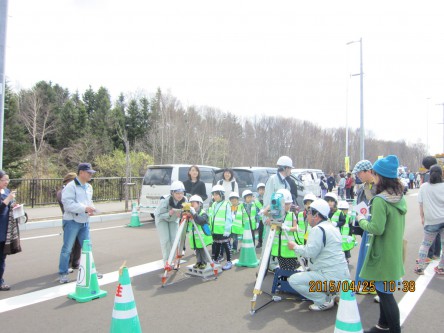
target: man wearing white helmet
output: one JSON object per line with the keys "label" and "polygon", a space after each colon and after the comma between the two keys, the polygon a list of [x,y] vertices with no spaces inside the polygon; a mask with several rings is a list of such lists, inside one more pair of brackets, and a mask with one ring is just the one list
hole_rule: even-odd
{"label": "man wearing white helmet", "polygon": [[[265,184],[263,183],[259,183],[256,188],[257,190],[258,195],[255,199],[255,204],[259,212],[262,210],[263,206],[263,197],[265,190]],[[258,221],[258,243],[256,247],[256,248],[260,248],[262,247],[263,239],[264,226],[262,221],[263,217],[259,214],[257,215]]]}
{"label": "man wearing white helmet", "polygon": [[[208,224],[208,216],[203,208],[203,202],[202,198],[198,195],[192,195],[189,200],[191,204],[190,212],[197,226],[197,230],[195,230],[194,226],[190,221],[188,226],[191,232],[189,237],[190,243],[190,247],[195,250],[196,256],[196,263],[193,268],[201,269],[205,269],[207,265],[206,256],[204,248],[205,247],[212,244],[213,240],[211,234],[210,228]],[[203,239],[204,245],[200,240],[198,233],[200,234]]]}
{"label": "man wearing white helmet", "polygon": [[[293,164],[291,158],[287,156],[281,156],[277,162],[278,169],[277,173],[269,177],[265,187],[264,198],[264,214],[268,216],[268,212],[270,205],[271,198],[272,194],[276,192],[280,189],[285,189],[290,190],[290,186],[286,179],[291,173],[291,169],[293,168]],[[267,239],[270,231],[270,217],[263,217],[265,231],[264,238]],[[275,270],[278,266],[277,261],[271,258],[269,265],[269,270]],[[261,258],[263,258],[264,254],[263,252],[266,247],[262,247]]]}
{"label": "man wearing white helmet", "polygon": [[179,219],[181,215],[182,205],[187,200],[184,196],[185,188],[181,181],[174,181],[170,187],[170,194],[162,197],[159,204],[154,213],[155,219],[155,223],[159,236],[164,264],[165,264],[168,259],[178,228]]}
{"label": "man wearing white helmet", "polygon": [[313,311],[323,311],[334,307],[334,297],[330,296],[330,291],[337,291],[329,289],[330,281],[333,281],[331,285],[337,286],[341,281],[351,278],[345,258],[342,252],[342,239],[338,229],[333,226],[328,220],[328,216],[330,209],[326,201],[322,199],[317,199],[311,203],[308,213],[308,219],[309,223],[312,228],[307,241],[307,245],[299,245],[294,242],[289,242],[288,247],[296,252],[296,254],[303,257],[309,258],[309,263],[310,271],[301,272],[293,274],[288,280],[290,285],[294,290],[305,298],[312,300],[314,304],[310,305],[309,309]]}

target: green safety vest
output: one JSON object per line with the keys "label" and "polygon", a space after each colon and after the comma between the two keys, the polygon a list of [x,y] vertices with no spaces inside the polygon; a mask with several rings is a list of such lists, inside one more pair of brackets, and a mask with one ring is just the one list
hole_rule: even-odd
{"label": "green safety vest", "polygon": [[240,203],[237,207],[237,209],[234,217],[231,231],[233,234],[242,235],[244,230],[244,229],[242,221],[242,203]]}
{"label": "green safety vest", "polygon": [[[288,245],[288,241],[285,235],[280,229],[276,231],[275,236],[273,240],[271,255],[284,258],[296,258],[296,254],[295,254],[294,250],[290,250],[287,245]],[[294,212],[286,212],[285,218],[283,223],[289,227],[293,227],[293,222]],[[293,241],[297,241],[295,237],[294,232],[288,232],[289,238]]]}
{"label": "green safety vest", "polygon": [[[193,224],[190,220],[188,228],[191,232],[190,241],[190,247],[193,249],[198,249],[203,248],[202,244],[198,235],[198,231],[202,237],[205,244],[205,246],[209,245],[213,243],[213,239],[211,235],[207,236],[203,231],[202,226],[201,226],[196,223],[197,229],[196,231]],[[206,212],[202,208],[198,215],[200,216],[204,214]]]}
{"label": "green safety vest", "polygon": [[298,213],[298,230],[299,230],[296,234],[296,240],[299,245],[303,245],[306,244],[311,227],[306,221],[304,217],[304,211],[302,211]]}
{"label": "green safety vest", "polygon": [[[341,227],[339,229],[342,236],[342,247],[343,251],[345,251],[349,250],[354,247],[354,242],[350,243],[349,244],[347,239],[350,234],[349,219],[350,218],[346,217],[346,221],[344,225]],[[333,215],[330,220],[337,223],[339,222],[339,216],[344,213],[342,211],[338,209]]]}
{"label": "green safety vest", "polygon": [[242,218],[243,224],[248,223],[249,223],[250,229],[251,230],[255,230],[257,229],[256,220],[257,209],[253,201],[252,203],[250,213],[250,215],[249,216],[243,204],[242,207]]}
{"label": "green safety vest", "polygon": [[225,230],[226,218],[227,210],[230,209],[231,204],[227,201],[223,201],[219,202],[214,202],[212,206],[211,207],[210,212],[211,230],[213,234],[220,234],[220,235],[224,234]]}

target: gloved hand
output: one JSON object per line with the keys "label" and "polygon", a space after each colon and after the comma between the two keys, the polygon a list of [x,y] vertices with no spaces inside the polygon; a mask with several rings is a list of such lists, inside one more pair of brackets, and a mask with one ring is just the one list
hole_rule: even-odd
{"label": "gloved hand", "polygon": [[288,225],[282,224],[281,227],[282,230],[288,232],[290,231],[290,227],[286,226]]}
{"label": "gloved hand", "polygon": [[224,230],[223,237],[229,237],[231,233],[229,232],[231,231],[225,231]]}
{"label": "gloved hand", "polygon": [[349,243],[353,243],[354,241],[353,237],[351,236],[347,236],[347,242]]}
{"label": "gloved hand", "polygon": [[190,213],[193,215],[197,214],[196,213],[195,209],[192,207],[190,209]]}

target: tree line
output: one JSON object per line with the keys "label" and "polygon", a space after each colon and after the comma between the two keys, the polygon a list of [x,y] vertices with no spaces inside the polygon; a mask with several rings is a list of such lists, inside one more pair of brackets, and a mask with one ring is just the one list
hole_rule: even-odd
{"label": "tree line", "polygon": [[[274,166],[279,156],[289,155],[297,168],[318,168],[327,172],[344,170],[345,142],[345,128],[322,128],[314,123],[290,117],[260,116],[245,118],[207,106],[194,106],[184,107],[176,97],[159,89],[153,94],[135,93],[126,95],[122,93],[113,102],[107,88],[101,87],[96,91],[90,87],[82,93],[69,90],[51,82],[40,81],[31,88],[14,91],[7,85],[5,91],[4,151],[3,168],[9,173],[11,178],[43,178],[62,177],[67,172],[75,170],[80,161],[89,161],[100,172],[96,175],[101,177],[129,175],[142,176],[149,164],[184,163],[203,164],[221,167],[240,166]],[[404,141],[386,141],[367,135],[365,139],[366,158],[373,161],[380,155],[397,154],[402,164],[416,171],[425,152],[425,144],[408,144]],[[359,159],[359,129],[349,130],[349,151],[351,168]]]}

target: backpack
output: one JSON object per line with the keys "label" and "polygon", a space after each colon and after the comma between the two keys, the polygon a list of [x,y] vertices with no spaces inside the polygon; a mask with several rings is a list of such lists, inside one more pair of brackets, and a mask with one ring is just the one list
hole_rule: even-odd
{"label": "backpack", "polygon": [[[235,182],[231,181],[232,191],[233,192],[234,192],[235,186]],[[222,179],[218,181],[218,185],[223,185],[223,179]]]}

